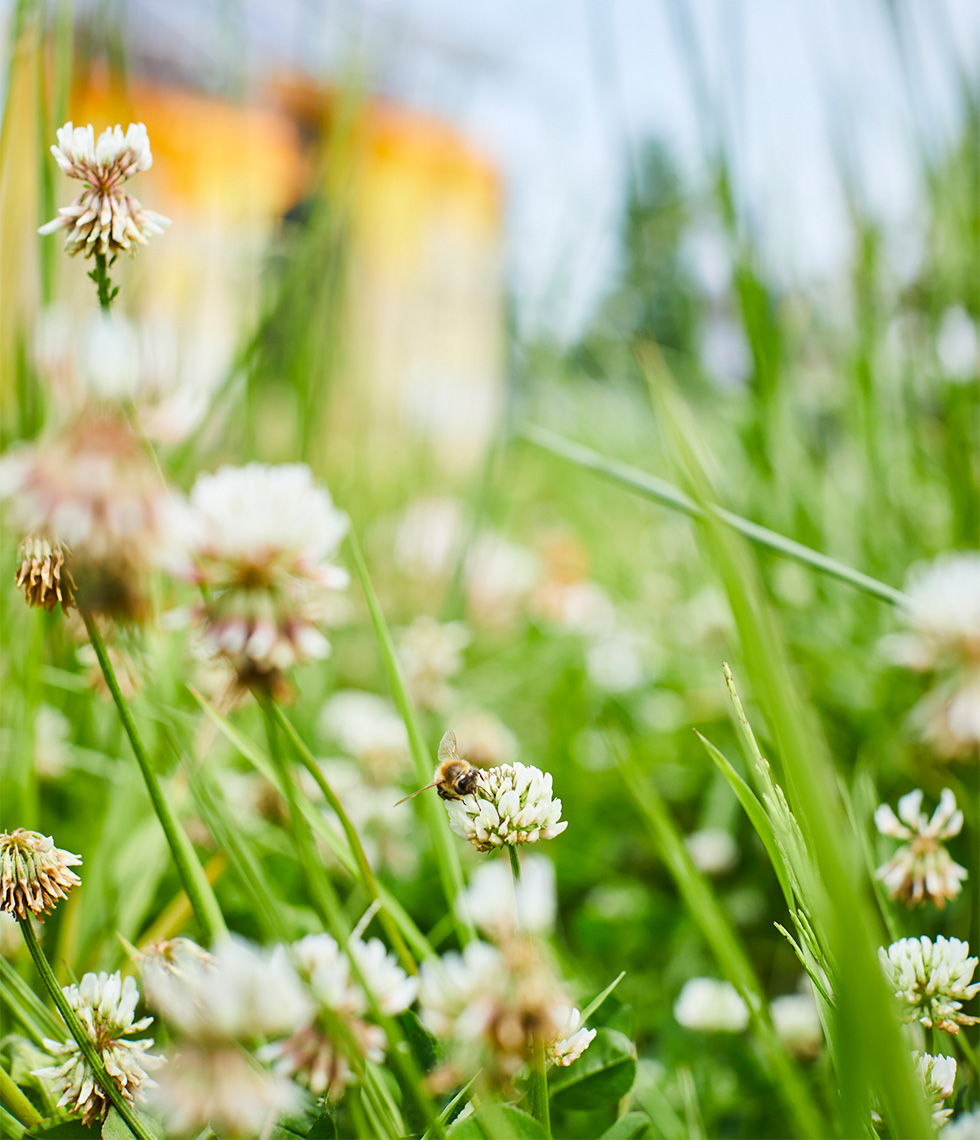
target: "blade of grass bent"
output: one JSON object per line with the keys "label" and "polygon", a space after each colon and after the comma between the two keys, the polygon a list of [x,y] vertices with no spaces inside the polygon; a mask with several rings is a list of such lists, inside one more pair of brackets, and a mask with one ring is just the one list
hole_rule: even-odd
{"label": "blade of grass bent", "polygon": [[518,433],[520,438],[582,468],[589,470],[637,494],[695,519],[702,519],[709,513],[755,543],[888,602],[899,606],[905,600],[902,592],[832,558],[710,502],[701,504],[667,481],[624,463],[609,458],[585,446],[534,425],[526,425]]}

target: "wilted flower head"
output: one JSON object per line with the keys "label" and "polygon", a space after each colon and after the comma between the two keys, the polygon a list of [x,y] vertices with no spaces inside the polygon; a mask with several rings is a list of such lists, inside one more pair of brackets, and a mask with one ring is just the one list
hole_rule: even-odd
{"label": "wilted flower head", "polygon": [[504,765],[484,771],[474,792],[459,799],[450,799],[445,802],[452,830],[483,852],[502,846],[515,846],[557,836],[567,828],[567,821],[560,821],[562,802],[552,796],[552,776],[537,768],[519,763]]}
{"label": "wilted flower head", "polygon": [[952,1114],[952,1109],[943,1107],[943,1102],[953,1094],[955,1082],[957,1065],[955,1058],[916,1052],[913,1056],[917,1074],[923,1085],[931,1109],[933,1126],[937,1128],[942,1126]]}
{"label": "wilted flower head", "polygon": [[11,832],[0,833],[0,909],[24,920],[29,912],[38,918],[49,913],[59,899],[65,898],[72,888],[82,881],[70,868],[82,862],[80,857],[54,846],[53,838],[19,828]]}
{"label": "wilted flower head", "polygon": [[[79,604],[97,612],[138,617],[143,607],[141,577],[158,555],[170,496],[148,458],[141,439],[123,417],[91,414],[78,417],[52,436],[11,450],[0,461],[0,497],[10,501],[12,523],[31,536],[18,575],[18,583],[29,586],[36,556],[42,581],[48,564],[52,578],[57,570],[62,590],[69,581]],[[51,562],[46,564],[45,542],[51,551]]]}
{"label": "wilted flower head", "polygon": [[[381,1029],[367,1021],[369,1002],[362,988],[353,978],[349,959],[334,939],[325,934],[307,936],[292,946],[294,958],[314,997],[315,1007],[310,1017],[286,1039],[267,1046],[260,1052],[263,1059],[272,1062],[275,1071],[304,1083],[317,1097],[328,1091],[337,1098],[353,1077],[344,1039],[338,1039],[336,1025],[339,1018],[363,1054],[379,1065],[385,1058],[385,1035]],[[355,938],[350,945],[350,951],[382,1012],[391,1016],[404,1012],[415,1000],[418,990],[418,979],[407,975],[377,938],[365,943]]]}
{"label": "wilted flower head", "polygon": [[378,784],[390,782],[399,774],[410,758],[408,738],[404,722],[389,701],[375,694],[352,689],[337,691],[322,707],[319,722],[320,731],[333,738],[343,751],[353,757],[364,770],[369,780]]}
{"label": "wilted flower head", "polygon": [[961,891],[961,882],[967,878],[967,870],[954,862],[941,841],[956,836],[962,828],[964,814],[956,808],[955,796],[950,789],[944,789],[931,819],[921,809],[923,792],[917,789],[898,800],[898,818],[887,804],[880,805],[875,812],[875,824],[881,834],[907,841],[895,853],[891,860],[878,869],[877,877],[883,880],[893,898],[900,898],[909,906],[920,904],[928,898],[941,908]]}
{"label": "wilted flower head", "polygon": [[679,1023],[686,1028],[703,1032],[741,1032],[746,1028],[749,1018],[749,1012],[745,1002],[730,983],[707,977],[689,979],[684,985],[674,1007],[674,1016]]}
{"label": "wilted flower head", "polygon": [[23,591],[28,605],[51,611],[59,604],[66,615],[75,605],[75,584],[70,568],[66,565],[65,550],[56,540],[53,545],[43,538],[32,536],[24,540],[18,552],[19,565],[15,577],[15,585]]}
{"label": "wilted flower head", "polygon": [[980,983],[970,984],[978,962],[977,957],[970,957],[967,943],[955,938],[949,939],[939,936],[935,942],[924,936],[919,938],[904,938],[879,951],[879,957],[888,982],[902,1006],[905,1021],[918,1019],[922,1025],[958,1034],[960,1024],[975,1024],[978,1019],[960,1012],[963,1002],[970,1000],[980,989]]}
{"label": "wilted flower head", "polygon": [[738,846],[730,833],[720,828],[705,828],[692,833],[684,838],[684,844],[696,867],[705,875],[721,875],[731,870],[738,861],[739,853]]}
{"label": "wilted flower head", "polygon": [[137,245],[145,245],[149,236],[160,234],[171,222],[165,217],[144,207],[123,189],[123,184],[135,174],[151,168],[152,158],[146,128],[142,123],[130,125],[124,135],[120,125],[105,129],[96,141],[92,125],[76,128],[70,121],[57,131],[58,144],[50,149],[63,173],[84,183],[84,189],[71,205],[60,209],[58,217],[39,228],[39,234],[49,234],[67,228],[65,250],[71,255],[114,255],[124,250],[134,253]]}
{"label": "wilted flower head", "polygon": [[412,698],[419,707],[432,711],[445,711],[453,695],[447,681],[460,672],[463,666],[462,650],[469,644],[470,636],[466,626],[460,622],[440,623],[429,615],[420,615],[407,627],[399,631],[397,638],[398,657]]}
{"label": "wilted flower head", "polygon": [[266,465],[254,462],[243,467],[222,466],[216,473],[199,475],[190,494],[189,510],[183,520],[186,544],[194,566],[186,571],[196,581],[210,586],[214,596],[195,611],[207,650],[229,658],[243,681],[267,678],[301,661],[326,657],[330,646],[315,624],[317,592],[346,587],[348,574],[331,562],[348,528],[348,517],[336,508],[326,488],[315,486],[311,470],[304,464]]}
{"label": "wilted flower head", "polygon": [[819,1053],[823,1040],[822,1027],[816,1003],[811,992],[778,996],[773,999],[770,1006],[771,1017],[776,1034],[792,1053],[801,1058],[813,1058]]}
{"label": "wilted flower head", "polygon": [[535,1042],[540,1040],[553,1058],[568,1057],[567,1064],[585,1049],[593,1036],[587,1031],[582,1032],[563,989],[538,947],[527,939],[511,939],[500,949],[472,941],[461,954],[447,953],[439,963],[424,962],[421,967],[420,1007],[422,1021],[434,1034],[450,1041],[450,1066],[445,1075],[451,1079],[482,1066],[495,1084],[507,1084],[529,1059]]}
{"label": "wilted flower head", "polygon": [[[140,997],[133,977],[122,978],[120,972],[110,973],[86,973],[79,984],[62,988],[64,995],[84,1027],[87,1036],[102,1060],[107,1073],[128,1103],[143,1097],[143,1090],[154,1084],[147,1072],[160,1064],[162,1059],[146,1052],[154,1044],[152,1039],[130,1040],[130,1036],[147,1028],[153,1021],[152,1017],[135,1020],[135,1011]],[[62,1043],[45,1039],[44,1044],[48,1051],[61,1059],[57,1064],[34,1071],[35,1075],[54,1080],[59,1093],[59,1107],[67,1106],[72,1114],[81,1114],[85,1126],[105,1118],[111,1105],[110,1097],[96,1081],[94,1073],[75,1040],[71,1038]]]}
{"label": "wilted flower head", "polygon": [[521,862],[521,878],[515,884],[510,867],[505,860],[491,860],[480,865],[473,873],[468,887],[459,898],[459,910],[462,917],[496,940],[501,940],[519,931],[546,934],[553,928],[557,906],[554,864],[544,856],[528,855]]}

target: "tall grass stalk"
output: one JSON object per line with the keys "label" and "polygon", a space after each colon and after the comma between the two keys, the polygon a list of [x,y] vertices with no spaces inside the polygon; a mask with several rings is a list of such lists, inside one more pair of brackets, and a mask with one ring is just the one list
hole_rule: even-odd
{"label": "tall grass stalk", "polygon": [[153,765],[119,685],[102,636],[90,612],[82,610],[83,620],[102,672],[135,755],[154,810],[160,822],[191,905],[209,943],[228,933],[220,907],[191,842],[170,808]]}

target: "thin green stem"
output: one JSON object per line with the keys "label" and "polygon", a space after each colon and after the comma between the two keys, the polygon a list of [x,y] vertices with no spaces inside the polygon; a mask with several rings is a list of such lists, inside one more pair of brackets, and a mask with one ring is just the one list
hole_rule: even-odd
{"label": "thin green stem", "polygon": [[109,1076],[101,1059],[77,1015],[67,1000],[38,942],[30,917],[18,920],[31,956],[44,984],[71,1034],[92,1071],[98,1085],[111,1101],[133,1134],[140,1140],[155,1140],[135,1111]]}
{"label": "thin green stem", "polygon": [[162,827],[174,859],[182,883],[195,914],[210,944],[227,933],[225,922],[212,888],[189,839],[177,820],[165,798],[161,785],[119,685],[103,639],[92,615],[87,609],[81,611],[88,635],[138,763],[154,809]]}
{"label": "thin green stem", "polygon": [[9,1074],[0,1065],[0,1097],[7,1105],[12,1114],[27,1128],[32,1128],[41,1123],[43,1118],[30,1101],[20,1089]]}
{"label": "thin green stem", "polygon": [[539,1036],[534,1039],[529,1092],[530,1103],[532,1114],[541,1126],[547,1136],[551,1136],[549,1093],[547,1079],[547,1068],[545,1058],[545,1048],[543,1039]]}
{"label": "thin green stem", "polygon": [[518,857],[514,846],[508,845],[508,851],[510,859],[510,863],[515,885],[515,889],[520,884],[521,878],[521,871]]}
{"label": "thin green stem", "polygon": [[368,862],[362,843],[341,802],[329,784],[311,752],[283,711],[278,705],[270,700],[269,705],[273,715],[292,745],[297,757],[316,782],[327,802],[338,818],[346,836],[359,871],[362,885],[369,897],[380,904],[379,918],[404,969],[413,974],[417,973],[417,966],[398,927],[384,906],[373,870]]}
{"label": "thin green stem", "polygon": [[108,272],[106,255],[96,253],[95,258],[95,268],[89,275],[96,283],[101,310],[106,314],[110,311],[112,301],[115,295]]}
{"label": "thin green stem", "polygon": [[896,605],[904,604],[905,595],[900,591],[817,551],[714,504],[703,506],[670,483],[629,465],[609,458],[591,449],[537,426],[527,425],[518,432],[520,438],[571,463],[591,471],[637,494],[695,519],[704,518],[708,513],[755,543],[846,583],[871,595]]}

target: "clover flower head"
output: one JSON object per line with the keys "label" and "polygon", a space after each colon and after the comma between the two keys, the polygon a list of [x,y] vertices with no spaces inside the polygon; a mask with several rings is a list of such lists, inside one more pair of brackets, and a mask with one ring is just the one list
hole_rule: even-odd
{"label": "clover flower head", "polygon": [[980,666],[980,553],[947,553],[929,564],[913,568],[906,582],[907,601],[903,610],[912,635],[905,644],[908,654],[905,661],[910,667],[922,669],[934,668],[945,657],[957,658],[965,664]]}
{"label": "clover flower head", "polygon": [[679,1023],[686,1028],[702,1032],[742,1032],[748,1024],[749,1012],[745,1002],[730,983],[707,977],[698,977],[689,980],[685,983],[674,1005],[674,1016]]}
{"label": "clover flower head", "polygon": [[555,1010],[555,1020],[560,1026],[559,1031],[563,1036],[546,1047],[546,1057],[561,1067],[567,1067],[582,1055],[596,1036],[597,1031],[583,1026],[580,1012],[576,1007],[566,1006]]}
{"label": "clover flower head", "polygon": [[923,936],[919,938],[904,938],[893,943],[887,949],[879,948],[879,956],[886,978],[902,1007],[905,1021],[917,1020],[927,1028],[934,1027],[956,1035],[961,1025],[976,1024],[978,1019],[961,1012],[962,1005],[980,991],[980,983],[970,984],[978,962],[977,957],[970,957],[967,943],[958,939],[939,936],[935,941]]}
{"label": "clover flower head", "polygon": [[728,831],[720,828],[703,828],[685,837],[684,844],[696,867],[705,875],[723,875],[732,869],[738,861],[739,851],[736,841]]}
{"label": "clover flower head", "polygon": [[421,967],[420,1004],[422,1022],[436,1035],[447,1040],[450,1060],[435,1082],[456,1080],[459,1075],[483,1067],[493,1082],[504,1088],[529,1060],[536,1042],[543,1042],[547,1054],[559,1064],[570,1064],[591,1042],[594,1032],[582,1029],[579,1018],[537,944],[524,938],[510,940],[499,948],[480,942],[470,942],[461,954],[449,953],[438,962],[424,962]]}
{"label": "clover flower head", "polygon": [[938,1128],[945,1124],[952,1113],[952,1109],[944,1107],[943,1102],[953,1094],[956,1076],[957,1063],[953,1057],[915,1052],[913,1056],[917,1075],[921,1081],[930,1104],[933,1126]]}
{"label": "clover flower head", "polygon": [[72,204],[59,210],[59,216],[39,228],[39,234],[48,234],[67,229],[65,248],[69,254],[113,256],[124,250],[132,253],[150,237],[161,233],[171,223],[166,217],[146,208],[122,187],[133,174],[150,169],[152,158],[147,132],[144,124],[130,124],[125,134],[120,125],[105,129],[96,141],[92,125],[77,128],[69,121],[57,131],[58,143],[50,148],[61,170],[70,177],[83,182],[85,188]]}
{"label": "clover flower head", "polygon": [[411,695],[416,704],[427,710],[441,712],[447,708],[452,698],[452,690],[447,682],[463,668],[462,652],[470,640],[470,633],[462,622],[441,623],[428,615],[419,615],[410,625],[399,631],[397,638],[398,657]]}
{"label": "clover flower head", "polygon": [[0,833],[0,910],[24,920],[29,912],[43,921],[43,915],[49,914],[59,899],[63,899],[82,880],[69,868],[82,862],[80,857],[54,846],[53,839],[34,832],[19,828],[11,832]]}
{"label": "clover flower head", "polygon": [[[346,1050],[336,1039],[336,1022],[339,1017],[366,1057],[380,1065],[385,1059],[385,1033],[366,1019],[370,1003],[362,987],[353,979],[349,960],[332,936],[321,934],[308,936],[293,945],[293,958],[315,1001],[309,1017],[284,1040],[271,1043],[259,1051],[260,1058],[271,1063],[275,1072],[305,1084],[315,1096],[328,1092],[337,1099],[353,1078]],[[382,1012],[390,1017],[402,1013],[414,1002],[418,991],[418,978],[408,976],[377,938],[365,943],[355,938],[348,947]]]}
{"label": "clover flower head", "polygon": [[[135,1019],[135,1011],[139,1001],[139,992],[132,977],[123,978],[117,973],[86,973],[79,984],[63,988],[64,995],[84,1027],[87,1036],[102,1060],[107,1073],[126,1100],[131,1104],[154,1084],[147,1073],[162,1063],[162,1058],[149,1054],[147,1049],[153,1045],[152,1039],[131,1040],[131,1035],[147,1028],[153,1021],[152,1017]],[[94,1073],[75,1040],[70,1038],[63,1043],[44,1039],[45,1048],[59,1059],[56,1064],[33,1071],[35,1075],[52,1080],[59,1091],[59,1107],[68,1107],[73,1114],[81,1114],[85,1126],[105,1118],[111,1105],[108,1093],[97,1083]]]}
{"label": "clover flower head", "polygon": [[976,1107],[972,1111],[963,1112],[944,1126],[939,1133],[941,1140],[980,1140],[980,1107]]}
{"label": "clover flower head", "polygon": [[444,800],[452,830],[481,851],[488,851],[495,847],[516,846],[556,837],[567,828],[567,821],[561,821],[561,800],[553,797],[551,774],[515,761],[515,765],[503,765],[484,771],[475,791],[458,799]]}
{"label": "clover flower head", "polygon": [[815,1057],[820,1051],[823,1040],[822,1028],[816,1003],[811,992],[781,995],[773,999],[770,1006],[770,1012],[774,1028],[778,1037],[794,1055],[804,1059]]}
{"label": "clover flower head", "polygon": [[343,751],[353,757],[364,770],[369,780],[380,784],[389,782],[398,775],[410,758],[408,737],[404,722],[389,701],[373,693],[349,689],[335,692],[322,707],[319,722],[321,732],[335,741]]}
{"label": "clover flower head", "polygon": [[348,517],[335,507],[326,488],[315,485],[311,470],[304,464],[267,465],[252,463],[242,467],[223,466],[216,473],[198,475],[180,524],[191,563],[185,570],[190,578],[213,589],[212,600],[197,607],[192,616],[202,630],[204,646],[211,653],[229,658],[243,681],[266,679],[300,662],[326,657],[330,645],[317,627],[317,604],[324,591],[346,587],[349,576],[331,562],[348,528]]}
{"label": "clover flower head", "polygon": [[963,813],[957,809],[954,793],[948,788],[942,791],[940,801],[931,818],[920,809],[924,793],[918,788],[899,799],[897,817],[888,804],[879,805],[875,813],[875,824],[881,834],[906,841],[895,853],[891,860],[878,869],[877,877],[883,881],[893,897],[902,899],[909,906],[921,904],[928,898],[940,908],[944,907],[947,899],[955,898],[961,890],[961,882],[967,878],[967,870],[953,861],[941,841],[958,835],[963,825]]}

